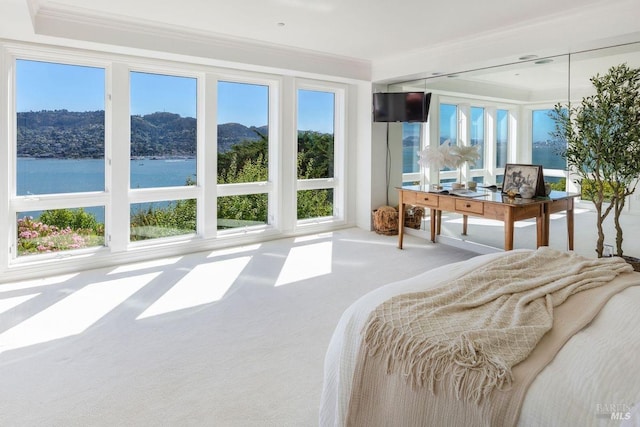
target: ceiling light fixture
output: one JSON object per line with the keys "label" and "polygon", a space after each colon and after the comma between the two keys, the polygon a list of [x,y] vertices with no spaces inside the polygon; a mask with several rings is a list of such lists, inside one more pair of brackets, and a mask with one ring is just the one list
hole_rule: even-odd
{"label": "ceiling light fixture", "polygon": [[283,22],[279,22],[278,21],[277,26],[282,27],[286,26],[285,25],[285,23]]}
{"label": "ceiling light fixture", "polygon": [[525,55],[518,58],[520,60],[529,60],[534,59],[539,57],[536,55],[531,54],[529,55]]}
{"label": "ceiling light fixture", "polygon": [[543,59],[541,60],[535,61],[534,64],[539,64],[537,65],[546,64],[553,62],[553,59]]}

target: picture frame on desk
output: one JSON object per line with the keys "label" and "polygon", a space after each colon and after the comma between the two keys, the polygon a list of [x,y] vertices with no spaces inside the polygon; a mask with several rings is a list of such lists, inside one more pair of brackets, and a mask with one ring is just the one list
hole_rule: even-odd
{"label": "picture frame on desk", "polygon": [[524,185],[529,185],[535,189],[535,197],[540,196],[544,197],[546,194],[544,185],[543,166],[541,165],[525,164],[512,164],[508,163],[505,165],[504,178],[502,188],[502,193],[506,193],[512,190],[519,192],[520,187]]}

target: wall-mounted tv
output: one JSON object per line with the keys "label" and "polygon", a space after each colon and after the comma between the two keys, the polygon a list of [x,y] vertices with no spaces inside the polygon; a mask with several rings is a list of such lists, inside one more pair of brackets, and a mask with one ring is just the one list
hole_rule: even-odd
{"label": "wall-mounted tv", "polygon": [[431,93],[417,92],[387,92],[383,93],[373,93],[373,122],[426,122],[428,118],[429,107],[430,105]]}

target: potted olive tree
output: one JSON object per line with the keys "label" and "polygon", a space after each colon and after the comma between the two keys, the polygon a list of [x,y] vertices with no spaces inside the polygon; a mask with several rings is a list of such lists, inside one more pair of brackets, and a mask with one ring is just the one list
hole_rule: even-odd
{"label": "potted olive tree", "polygon": [[554,136],[565,139],[567,144],[564,155],[571,172],[578,177],[576,182],[582,189],[583,195],[594,203],[597,216],[597,225],[598,235],[596,249],[598,257],[602,257],[605,237],[603,229],[603,222],[612,211],[616,232],[616,255],[622,257],[623,230],[620,221],[627,197],[635,192],[640,174],[640,68],[634,69],[622,64],[610,68],[606,74],[593,76],[590,80],[597,93],[583,98],[579,104],[566,106],[556,105],[553,114],[556,121]]}

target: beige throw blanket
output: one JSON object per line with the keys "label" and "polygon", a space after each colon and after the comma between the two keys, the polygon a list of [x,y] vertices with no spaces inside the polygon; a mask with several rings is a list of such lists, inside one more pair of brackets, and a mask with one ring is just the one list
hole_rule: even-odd
{"label": "beige throw blanket", "polygon": [[[541,338],[553,326],[553,309],[575,293],[599,287],[609,282],[620,273],[633,270],[620,258],[589,259],[544,247],[534,251],[510,253],[441,287],[424,292],[397,296],[382,304],[372,313],[365,328],[348,415],[348,425],[365,425],[360,421],[377,419],[371,416],[372,408],[384,408],[384,399],[373,396],[377,393],[389,397],[406,383],[422,397],[426,388],[435,399],[443,402],[460,401],[465,424],[478,416],[493,418],[490,413],[495,404],[486,399],[495,389],[503,398],[513,382],[512,367],[527,358]],[[551,356],[541,357],[545,364],[577,328],[567,328],[567,333],[560,336]],[[586,317],[580,312],[583,327],[598,311],[585,306]],[[386,378],[373,378],[381,367],[386,373]],[[605,290],[602,294],[605,302],[611,295]],[[513,394],[523,398],[522,389]],[[539,372],[541,366],[535,366],[532,371]],[[508,409],[517,416],[519,410]],[[602,302],[594,302],[594,306],[602,306]]]}

